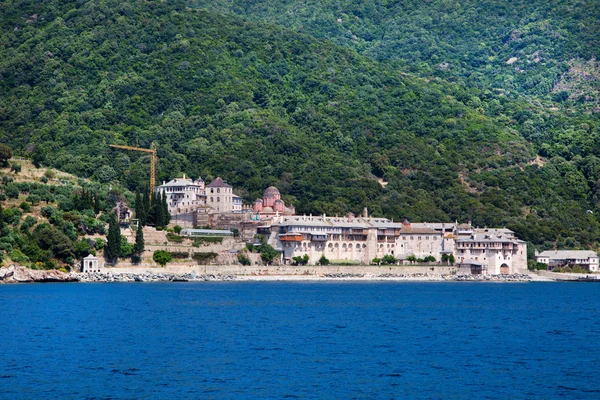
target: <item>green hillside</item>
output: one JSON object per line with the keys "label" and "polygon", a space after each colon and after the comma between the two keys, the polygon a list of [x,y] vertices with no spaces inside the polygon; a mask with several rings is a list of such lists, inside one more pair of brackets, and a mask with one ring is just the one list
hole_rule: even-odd
{"label": "green hillside", "polygon": [[[292,0],[190,0],[192,5],[224,13],[233,13],[254,21],[273,23],[320,38],[325,38],[379,60],[398,60],[408,70],[427,76],[436,76],[458,81],[481,88],[495,88],[507,93],[547,96],[562,100],[559,83],[570,80],[570,73],[576,72],[577,66],[600,55],[600,8],[595,0],[521,0],[508,2],[501,0],[435,0],[431,1],[351,0],[296,1]],[[571,92],[571,101],[592,107],[598,105],[600,81],[597,76],[593,81],[582,82],[582,86]],[[594,73],[600,72],[596,65]]]}
{"label": "green hillside", "polygon": [[594,116],[561,112],[437,78],[418,78],[404,73],[402,68],[364,56],[351,49],[276,26],[251,22],[202,10],[191,10],[176,2],[66,1],[6,1],[0,5],[0,141],[9,144],[17,153],[56,168],[103,183],[119,181],[131,190],[143,189],[148,179],[148,158],[108,147],[111,142],[146,147],[156,141],[160,160],[159,179],[169,179],[180,173],[208,179],[221,175],[249,202],[271,184],[280,188],[286,201],[302,212],[336,214],[361,211],[366,205],[375,215],[418,221],[472,220],[476,225],[507,226],[539,246],[550,247],[553,241],[572,246],[597,246],[600,236],[597,203],[600,192],[600,140]]}

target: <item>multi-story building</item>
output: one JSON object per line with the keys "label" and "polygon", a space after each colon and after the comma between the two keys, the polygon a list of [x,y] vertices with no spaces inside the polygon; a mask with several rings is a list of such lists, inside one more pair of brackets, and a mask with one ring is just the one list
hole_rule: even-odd
{"label": "multi-story building", "polygon": [[467,224],[457,225],[457,236],[455,242],[456,263],[463,268],[470,269],[471,273],[496,274],[504,274],[527,271],[527,251],[526,242],[520,240],[514,236],[514,232],[506,228],[496,229],[485,229],[474,228]]}
{"label": "multi-story building", "polygon": [[599,259],[598,255],[595,251],[585,250],[549,250],[535,255],[535,261],[547,264],[551,270],[556,267],[573,266],[580,266],[587,269],[591,272],[597,272],[599,269]]}
{"label": "multi-story building", "polygon": [[205,205],[206,201],[204,182],[201,178],[195,181],[183,175],[183,178],[176,178],[157,187],[155,193],[163,193],[167,198],[167,202],[170,214],[173,215],[189,213],[193,212]]}
{"label": "multi-story building", "polygon": [[232,186],[219,177],[218,177],[206,186],[206,204],[211,207],[214,211],[223,213],[224,212],[230,212],[234,210],[233,190]]}
{"label": "multi-story building", "polygon": [[269,232],[269,242],[282,252],[283,263],[290,263],[294,257],[308,255],[312,263],[316,262],[323,256],[333,261],[352,261],[368,264],[374,259],[390,255],[404,263],[411,255],[418,259],[430,256],[439,261],[443,255],[454,255],[459,266],[470,269],[472,273],[500,274],[526,270],[526,243],[517,239],[508,229],[479,230],[451,223],[430,224],[424,223],[412,224],[407,221],[396,223],[387,219],[369,217],[365,214],[361,217],[355,217],[351,214],[346,217],[306,216],[280,216],[274,219],[272,225],[262,228],[262,232]]}

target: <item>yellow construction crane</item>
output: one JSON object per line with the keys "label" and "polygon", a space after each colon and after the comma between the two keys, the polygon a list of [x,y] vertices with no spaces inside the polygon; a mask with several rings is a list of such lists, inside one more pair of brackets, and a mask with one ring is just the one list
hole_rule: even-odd
{"label": "yellow construction crane", "polygon": [[156,172],[157,154],[156,147],[153,141],[150,149],[129,146],[121,145],[117,145],[111,144],[110,147],[118,148],[128,150],[145,152],[151,154],[151,160],[150,183],[150,197],[152,199],[155,188]]}

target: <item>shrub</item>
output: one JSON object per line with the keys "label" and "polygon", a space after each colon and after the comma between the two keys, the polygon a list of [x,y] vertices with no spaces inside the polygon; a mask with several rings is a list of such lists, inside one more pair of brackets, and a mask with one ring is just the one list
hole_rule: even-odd
{"label": "shrub", "polygon": [[45,184],[48,182],[48,178],[46,176],[42,176],[40,179],[41,182]]}
{"label": "shrub", "polygon": [[182,227],[178,225],[176,225],[173,227],[173,231],[177,234],[180,234],[181,230],[182,232]]}
{"label": "shrub", "polygon": [[396,260],[394,256],[392,255],[385,255],[381,260],[382,264],[395,264],[396,262]]}
{"label": "shrub", "polygon": [[171,255],[168,251],[162,250],[156,250],[153,254],[153,260],[157,263],[164,267],[166,264],[172,260],[172,256]]}
{"label": "shrub", "polygon": [[251,265],[251,261],[249,257],[242,253],[241,253],[237,255],[238,262],[242,265],[247,266]]}
{"label": "shrub", "polygon": [[180,236],[176,234],[169,232],[168,232],[166,236],[168,241],[171,242],[178,243],[182,243],[184,239]]}
{"label": "shrub", "polygon": [[325,266],[330,264],[330,261],[324,256],[326,255],[322,255],[318,261],[319,265]]}
{"label": "shrub", "polygon": [[9,256],[13,262],[20,263],[22,263],[29,262],[29,258],[19,250],[17,249],[13,249],[9,254]]}
{"label": "shrub", "polygon": [[223,241],[223,237],[219,236],[214,236],[216,237],[198,237],[194,238],[194,246],[198,248],[200,244],[204,244],[207,245],[211,243],[222,243]]}
{"label": "shrub", "polygon": [[173,251],[169,252],[174,259],[185,259],[189,258],[189,254],[188,252],[184,252]]}
{"label": "shrub", "polygon": [[22,168],[22,166],[21,165],[17,163],[13,163],[10,170],[14,172],[15,174],[15,175],[21,172]]}
{"label": "shrub", "polygon": [[192,258],[199,264],[208,263],[214,260],[218,255],[217,253],[213,252],[197,252],[192,255]]}
{"label": "shrub", "polygon": [[56,172],[50,169],[49,169],[44,173],[44,177],[48,178],[49,179],[55,179],[56,177]]}
{"label": "shrub", "polygon": [[27,213],[31,211],[31,206],[30,204],[26,202],[22,202],[19,207],[25,212]]}
{"label": "shrub", "polygon": [[107,243],[105,239],[101,238],[97,238],[95,241],[95,242],[94,246],[96,250],[100,250],[104,248],[105,247]]}
{"label": "shrub", "polygon": [[134,253],[131,257],[131,260],[133,264],[139,264],[141,261],[141,257],[139,255],[135,254]]}

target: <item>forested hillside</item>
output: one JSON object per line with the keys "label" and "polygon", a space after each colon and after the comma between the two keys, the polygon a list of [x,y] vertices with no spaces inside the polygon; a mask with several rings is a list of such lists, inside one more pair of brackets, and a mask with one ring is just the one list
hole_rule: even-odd
{"label": "forested hillside", "polygon": [[259,196],[268,185],[276,185],[299,212],[337,214],[360,211],[366,206],[376,215],[416,221],[472,220],[474,224],[512,227],[522,237],[546,248],[554,241],[574,247],[596,246],[600,239],[597,204],[600,193],[600,139],[594,115],[567,113],[436,77],[420,78],[407,74],[403,67],[358,54],[355,50],[272,25],[250,22],[210,11],[189,9],[179,2],[119,1],[9,1],[0,4],[0,141],[9,144],[16,153],[57,168],[104,183],[120,181],[131,190],[143,189],[148,179],[148,157],[107,147],[112,143],[149,147],[154,140],[158,148],[160,180],[182,173],[207,180],[222,175],[247,202]]}
{"label": "forested hillside", "polygon": [[499,89],[508,94],[546,95],[565,102],[565,95],[571,95],[571,102],[591,108],[598,106],[600,82],[598,75],[600,70],[596,64],[576,90],[564,93],[559,84],[577,79],[582,65],[600,55],[600,8],[595,0],[465,0],[400,1],[394,0],[322,0],[318,1],[272,0],[190,0],[193,6],[240,15],[250,20],[276,24],[320,38],[326,38],[378,60],[398,60],[408,70],[426,76],[436,76],[481,88]]}

